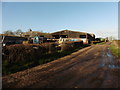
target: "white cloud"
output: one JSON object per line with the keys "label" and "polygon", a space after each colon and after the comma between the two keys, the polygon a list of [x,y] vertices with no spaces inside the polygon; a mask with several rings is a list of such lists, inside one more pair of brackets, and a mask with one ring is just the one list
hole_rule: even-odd
{"label": "white cloud", "polygon": [[96,37],[103,37],[103,38],[112,36],[113,37],[117,39],[118,39],[118,30],[100,30],[95,32]]}

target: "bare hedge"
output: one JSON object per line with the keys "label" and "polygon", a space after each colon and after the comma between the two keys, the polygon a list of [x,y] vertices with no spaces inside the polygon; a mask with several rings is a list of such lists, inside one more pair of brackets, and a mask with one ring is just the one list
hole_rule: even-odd
{"label": "bare hedge", "polygon": [[3,47],[2,51],[3,55],[2,60],[6,60],[10,63],[11,63],[19,61],[25,61],[37,59],[48,53],[52,53],[56,51],[55,49],[55,45],[52,43],[48,43],[46,44],[41,44],[43,45],[35,44],[24,44],[26,45],[22,44],[11,45],[9,46]]}
{"label": "bare hedge", "polygon": [[[3,47],[2,51],[3,55],[2,60],[9,62],[7,63],[12,63],[22,61],[36,60],[40,59],[43,55],[47,54],[54,53],[57,51],[57,47],[56,49],[57,44],[55,43],[44,43],[42,44],[17,44],[4,47]],[[81,41],[77,41],[75,42],[71,41],[69,42],[63,43],[61,47],[61,51],[69,50],[75,48],[79,47],[83,45],[83,42]]]}

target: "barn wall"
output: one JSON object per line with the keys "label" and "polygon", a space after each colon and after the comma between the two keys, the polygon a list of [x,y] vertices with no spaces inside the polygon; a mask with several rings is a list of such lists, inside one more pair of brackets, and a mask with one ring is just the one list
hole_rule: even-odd
{"label": "barn wall", "polygon": [[65,30],[63,31],[52,33],[53,37],[55,35],[61,36],[59,35],[67,35],[69,39],[70,38],[80,38],[80,35],[86,35],[86,33],[78,32],[71,31]]}
{"label": "barn wall", "polygon": [[[90,42],[95,40],[95,36],[96,35],[87,33],[81,32],[76,32],[74,31],[65,30],[57,32],[50,34],[53,36],[58,36],[58,37],[62,35],[67,35],[68,37],[66,38],[79,38],[82,40],[83,40],[83,42],[87,44],[90,43]],[[80,38],[80,36],[81,35],[86,35],[86,37],[85,38]]]}

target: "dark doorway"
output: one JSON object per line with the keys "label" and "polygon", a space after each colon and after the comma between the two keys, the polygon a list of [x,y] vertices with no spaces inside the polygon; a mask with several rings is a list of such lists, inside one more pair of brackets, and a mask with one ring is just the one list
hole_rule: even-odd
{"label": "dark doorway", "polygon": [[68,38],[68,35],[60,35],[60,37],[64,38]]}
{"label": "dark doorway", "polygon": [[52,35],[55,39],[59,39],[61,37],[58,35]]}
{"label": "dark doorway", "polygon": [[44,35],[40,35],[40,37],[44,37]]}
{"label": "dark doorway", "polygon": [[86,35],[80,35],[80,38],[86,38]]}
{"label": "dark doorway", "polygon": [[59,39],[60,37],[63,38],[68,38],[68,35],[52,35],[55,39]]}

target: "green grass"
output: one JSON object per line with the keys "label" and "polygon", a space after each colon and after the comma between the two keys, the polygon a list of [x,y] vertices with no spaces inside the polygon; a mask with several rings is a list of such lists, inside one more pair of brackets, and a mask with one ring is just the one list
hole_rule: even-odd
{"label": "green grass", "polygon": [[5,75],[13,73],[24,70],[30,68],[34,67],[38,65],[44,64],[52,61],[65,56],[70,54],[76,51],[77,51],[82,48],[87,47],[87,45],[83,45],[85,46],[74,49],[64,51],[60,51],[60,50],[54,53],[48,54],[43,55],[40,59],[31,60],[21,61],[13,63],[12,64],[7,62],[8,61],[3,61],[2,64],[2,74]]}
{"label": "green grass", "polygon": [[120,58],[120,48],[118,48],[113,44],[110,45],[110,49],[112,53],[112,54],[118,58]]}

